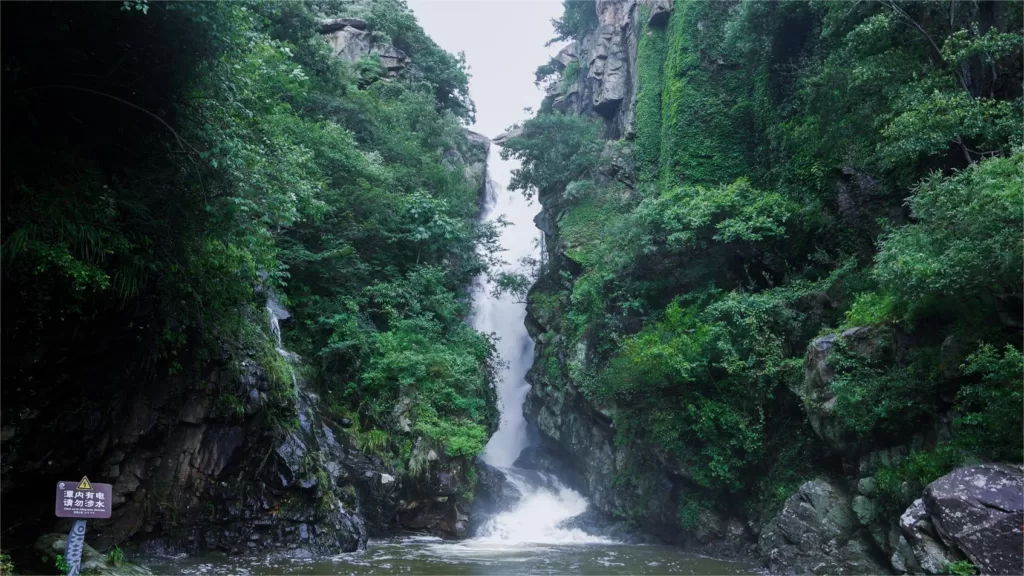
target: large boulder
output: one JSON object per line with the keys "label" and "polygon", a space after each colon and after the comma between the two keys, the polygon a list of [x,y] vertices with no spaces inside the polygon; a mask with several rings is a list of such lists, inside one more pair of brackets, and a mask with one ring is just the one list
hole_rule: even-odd
{"label": "large boulder", "polygon": [[832,385],[835,374],[830,360],[835,351],[837,340],[843,339],[847,349],[853,353],[866,358],[879,356],[888,344],[888,333],[886,328],[878,326],[864,326],[849,329],[839,334],[831,334],[814,339],[808,347],[805,359],[805,373],[803,379],[791,384],[792,391],[801,399],[808,419],[815,432],[834,449],[844,453],[856,452],[862,447],[856,434],[847,428],[835,414],[836,398]]}
{"label": "large boulder", "polygon": [[415,442],[408,466],[413,475],[402,484],[401,499],[398,504],[398,524],[407,530],[429,533],[447,539],[460,539],[469,535],[470,521],[469,515],[473,498],[473,464],[463,457],[446,455],[442,447],[432,445],[422,437]]}
{"label": "large boulder", "polygon": [[922,499],[918,499],[902,514],[899,521],[901,530],[909,548],[898,548],[893,554],[891,561],[894,567],[901,572],[936,574],[944,574],[946,565],[964,558],[954,550],[948,549],[940,539],[928,514]]}
{"label": "large boulder", "polygon": [[1014,465],[984,464],[957,469],[931,483],[925,490],[922,498],[916,501],[901,517],[901,528],[922,568],[930,574],[944,573],[947,563],[966,557],[985,574],[1024,574],[1024,546],[1022,542],[1024,522],[1024,468]]}
{"label": "large boulder", "polygon": [[848,495],[840,488],[823,479],[808,481],[784,503],[783,510],[762,529],[759,541],[761,558],[772,573],[827,574],[889,574],[890,569],[869,537],[860,526]]}

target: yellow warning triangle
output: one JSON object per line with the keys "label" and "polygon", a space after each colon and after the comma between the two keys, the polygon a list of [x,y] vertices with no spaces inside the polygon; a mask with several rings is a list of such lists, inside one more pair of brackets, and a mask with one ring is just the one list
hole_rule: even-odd
{"label": "yellow warning triangle", "polygon": [[83,477],[78,486],[78,490],[93,490],[90,482],[86,476]]}

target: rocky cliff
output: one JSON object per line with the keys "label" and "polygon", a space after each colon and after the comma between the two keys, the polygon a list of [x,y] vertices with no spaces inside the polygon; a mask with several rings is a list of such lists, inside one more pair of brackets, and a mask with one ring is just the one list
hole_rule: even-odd
{"label": "rocky cliff", "polygon": [[[932,483],[938,464],[953,434],[953,397],[965,380],[960,368],[969,351],[951,328],[904,331],[887,324],[860,326],[821,336],[839,304],[827,288],[801,297],[790,313],[806,322],[785,345],[801,368],[772,399],[791,426],[805,427],[816,443],[799,465],[819,476],[789,487],[776,506],[759,508],[739,501],[706,503],[707,482],[667,451],[617,427],[617,416],[630,407],[599,399],[593,390],[608,366],[608,350],[640,327],[639,314],[605,304],[598,315],[615,315],[616,341],[590,327],[577,331],[583,302],[593,302],[595,276],[604,272],[593,260],[614,257],[599,251],[587,253],[578,242],[599,238],[602,228],[618,231],[624,243],[630,231],[617,229],[606,219],[619,217],[612,208],[600,213],[600,205],[651,194],[651,178],[642,184],[641,159],[650,162],[675,185],[675,169],[698,182],[727,155],[744,153],[736,135],[749,127],[720,125],[712,112],[684,99],[704,96],[677,83],[669,93],[668,82],[689,74],[704,75],[717,86],[745,64],[729,54],[717,53],[713,42],[682,35],[711,30],[739,12],[739,3],[724,2],[680,15],[671,1],[599,0],[593,3],[593,26],[581,32],[537,73],[550,74],[541,114],[566,114],[600,119],[607,143],[586,183],[537,191],[543,209],[535,221],[544,234],[545,268],[529,294],[527,326],[536,346],[536,360],[527,377],[532,386],[523,410],[540,443],[524,451],[517,465],[555,472],[586,494],[601,513],[634,521],[663,541],[712,554],[759,555],[773,573],[942,573],[958,561],[969,561],[987,573],[1010,573],[1021,568],[1023,554],[1003,527],[1020,515],[1020,466],[960,467]],[[885,429],[858,423],[840,409],[859,382],[880,374],[899,373],[909,387],[919,377],[914,370],[926,353],[936,367],[912,404],[892,409],[900,417]],[[905,222],[905,216],[886,199],[878,179],[847,166],[834,182],[838,216],[875,235],[875,219],[885,215],[893,222]],[[707,125],[708,142],[673,144],[703,155],[678,159],[666,155],[667,130],[698,130],[692,125],[654,123],[654,138],[663,140],[661,153],[650,154],[650,120],[646,141],[638,134],[637,117],[642,93],[655,103],[655,117],[685,108],[697,126]],[[675,47],[684,51],[661,76],[666,27],[675,21]],[[758,490],[780,490],[769,478],[751,479]],[[499,146],[524,135],[521,127],[495,139]],[[714,137],[732,137],[733,149],[718,149]],[[632,280],[656,285],[657,279],[625,279],[618,284],[626,292]],[[652,65],[650,53],[658,53],[656,76],[641,68]],[[951,529],[938,527],[955,515],[958,525]],[[992,542],[991,550],[980,552],[979,541]],[[648,61],[637,49],[646,41]],[[725,269],[730,264],[724,260],[710,264]],[[981,503],[1006,498],[1002,505]],[[915,474],[925,482],[904,479]],[[948,512],[961,507],[971,513]]]}
{"label": "rocky cliff", "polygon": [[[350,420],[329,410],[304,376],[304,360],[281,347],[281,331],[287,331],[294,319],[271,294],[263,317],[248,319],[263,329],[249,345],[223,342],[221,359],[196,361],[195,370],[135,386],[115,381],[94,392],[104,396],[102,409],[93,410],[95,393],[85,386],[73,400],[39,391],[15,413],[5,412],[2,449],[4,515],[23,519],[14,537],[5,538],[5,545],[17,553],[27,549],[40,533],[48,544],[70,528],[71,520],[51,521],[53,478],[73,479],[86,474],[92,481],[113,484],[112,518],[89,522],[88,543],[101,550],[117,544],[167,553],[220,550],[229,553],[263,550],[307,548],[322,553],[363,550],[368,538],[407,529],[452,538],[466,537],[474,495],[473,460],[446,456],[443,449],[418,442],[404,468],[417,471],[404,476],[380,458],[359,450],[358,434]],[[489,139],[468,131],[464,141],[445,156],[450,169],[461,171],[469,183],[483,194]],[[68,410],[75,402],[86,402],[78,418]]]}

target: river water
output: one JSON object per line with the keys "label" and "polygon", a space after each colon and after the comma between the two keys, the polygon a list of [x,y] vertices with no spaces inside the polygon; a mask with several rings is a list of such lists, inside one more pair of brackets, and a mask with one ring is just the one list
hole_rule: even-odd
{"label": "river water", "polygon": [[369,542],[365,552],[325,557],[313,556],[299,552],[249,556],[217,556],[166,558],[145,564],[157,574],[192,574],[196,575],[233,574],[269,575],[274,574],[422,574],[426,575],[555,574],[756,574],[750,565],[687,555],[670,546],[632,546],[613,544],[565,544],[559,545],[523,544],[511,546],[474,539],[455,544],[428,537],[406,537]]}

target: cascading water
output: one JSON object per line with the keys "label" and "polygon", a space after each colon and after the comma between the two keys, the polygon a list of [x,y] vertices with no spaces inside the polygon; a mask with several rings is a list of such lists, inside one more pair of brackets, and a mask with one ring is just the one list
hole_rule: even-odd
{"label": "cascading water", "polygon": [[[523,406],[529,386],[524,378],[533,361],[534,345],[525,328],[526,304],[510,295],[492,296],[492,284],[483,277],[477,283],[474,299],[473,326],[479,331],[498,335],[497,349],[507,367],[501,374],[498,386],[501,416],[499,428],[489,441],[483,455],[484,461],[504,471],[509,481],[521,494],[520,502],[512,509],[494,516],[481,526],[476,537],[466,544],[479,546],[526,543],[552,544],[602,542],[607,540],[589,535],[580,530],[561,527],[564,522],[585,512],[588,506],[586,499],[551,476],[535,472],[525,473],[511,466],[528,443]],[[516,163],[502,159],[493,147],[488,162],[487,193],[482,218],[493,221],[504,214],[510,225],[501,230],[500,244],[504,251],[501,256],[508,264],[510,271],[524,271],[521,259],[539,256],[540,232],[532,222],[540,207],[531,203],[520,193],[507,191],[501,183],[509,181]]]}

